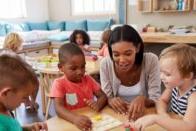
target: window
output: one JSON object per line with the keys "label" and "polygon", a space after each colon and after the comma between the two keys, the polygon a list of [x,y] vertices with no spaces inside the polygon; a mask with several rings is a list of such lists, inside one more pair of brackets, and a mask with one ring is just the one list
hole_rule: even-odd
{"label": "window", "polygon": [[115,14],[116,10],[116,0],[71,0],[72,2],[72,15],[94,15],[99,14],[97,15],[102,14]]}
{"label": "window", "polygon": [[26,17],[26,13],[25,0],[0,0],[0,18],[21,18]]}

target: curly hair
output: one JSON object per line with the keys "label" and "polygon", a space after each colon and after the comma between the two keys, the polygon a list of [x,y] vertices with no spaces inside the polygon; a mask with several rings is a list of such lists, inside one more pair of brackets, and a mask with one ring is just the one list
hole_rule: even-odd
{"label": "curly hair", "polygon": [[84,44],[85,44],[89,45],[90,43],[90,37],[89,36],[85,31],[81,30],[74,30],[70,37],[70,43],[76,43],[76,35],[80,34],[83,38],[83,40]]}

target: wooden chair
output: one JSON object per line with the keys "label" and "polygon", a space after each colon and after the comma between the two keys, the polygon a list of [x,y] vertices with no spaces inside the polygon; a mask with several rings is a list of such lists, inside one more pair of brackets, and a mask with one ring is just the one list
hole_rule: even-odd
{"label": "wooden chair", "polygon": [[45,116],[46,121],[48,117],[49,110],[51,103],[50,91],[51,89],[52,83],[54,80],[55,79],[62,76],[63,74],[60,72],[56,72],[44,70],[39,70],[40,78],[41,93],[42,101],[42,107],[43,113]]}

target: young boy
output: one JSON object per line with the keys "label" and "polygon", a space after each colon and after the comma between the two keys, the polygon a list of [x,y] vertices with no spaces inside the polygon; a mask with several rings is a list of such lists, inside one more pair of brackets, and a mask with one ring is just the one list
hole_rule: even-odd
{"label": "young boy", "polygon": [[[16,53],[20,50],[22,46],[23,40],[19,35],[19,34],[12,32],[8,34],[5,39],[4,42],[3,48],[6,49],[11,50]],[[38,91],[38,86],[34,91],[32,95],[27,99],[26,100],[24,104],[25,104],[25,109],[30,112],[34,112],[38,110],[39,105],[35,102]]]}
{"label": "young boy", "polygon": [[11,52],[7,52],[3,53],[0,53],[0,131],[17,131],[28,130],[32,131],[47,130],[47,126],[46,124],[41,122],[32,124],[22,127],[20,125],[17,120],[13,118],[10,112],[14,110],[31,95],[34,90],[39,84],[36,76],[28,64],[25,63],[20,57],[15,54]]}
{"label": "young boy", "polygon": [[[58,116],[75,124],[79,129],[84,130],[88,130],[92,128],[92,123],[90,119],[88,117],[74,113],[72,110],[81,108],[87,106],[91,107],[94,110],[99,111],[105,106],[107,102],[107,98],[105,94],[101,89],[99,84],[88,75],[85,74],[85,59],[83,51],[75,44],[66,44],[61,46],[59,50],[59,68],[64,74],[65,75],[59,78],[54,81],[51,93],[51,96],[54,97],[55,107]],[[97,100],[93,100],[94,96],[96,96]]]}

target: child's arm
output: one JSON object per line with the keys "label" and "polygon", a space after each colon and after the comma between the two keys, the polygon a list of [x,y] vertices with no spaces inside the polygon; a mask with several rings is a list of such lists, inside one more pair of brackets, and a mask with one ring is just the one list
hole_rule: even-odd
{"label": "child's arm", "polygon": [[23,131],[40,131],[41,130],[48,131],[47,124],[43,122],[37,122],[35,123],[34,123],[23,126]]}
{"label": "child's arm", "polygon": [[170,99],[172,93],[172,89],[165,89],[165,90],[159,99],[159,100],[156,104],[157,113],[160,114],[165,114],[163,115],[167,114],[167,110]]}
{"label": "child's arm", "polygon": [[196,93],[193,93],[189,98],[188,103],[188,107],[185,115],[183,119],[174,119],[168,116],[160,115],[149,115],[139,119],[135,122],[136,129],[140,129],[144,130],[145,128],[146,127],[155,123],[168,130],[172,130],[189,131],[195,131],[196,129],[196,102],[195,104],[196,98]]}
{"label": "child's arm", "polygon": [[107,97],[105,93],[100,89],[101,90],[99,90],[93,94],[97,97],[97,101],[91,100],[85,100],[86,104],[94,110],[97,111],[99,111],[103,109],[107,103]]}
{"label": "child's arm", "polygon": [[92,124],[91,120],[87,117],[82,115],[78,115],[65,109],[64,104],[63,98],[55,98],[55,109],[58,116],[76,125],[79,129],[84,130],[88,130],[92,128]]}

